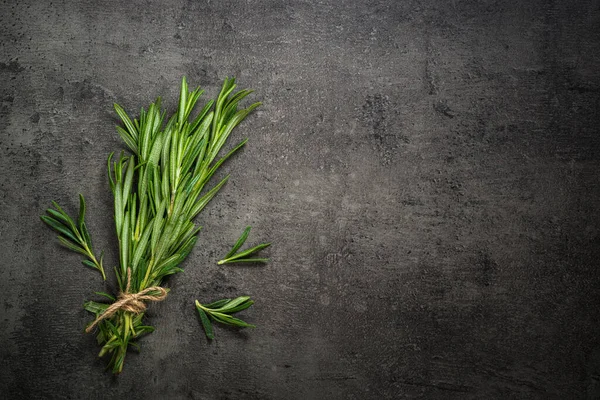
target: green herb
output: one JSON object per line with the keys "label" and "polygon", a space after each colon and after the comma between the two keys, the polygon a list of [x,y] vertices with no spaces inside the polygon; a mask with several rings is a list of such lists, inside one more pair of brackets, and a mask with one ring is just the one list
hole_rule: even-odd
{"label": "green herb", "polygon": [[[116,128],[132,155],[122,153],[114,162],[112,153],[108,159],[109,183],[114,196],[114,216],[119,247],[120,264],[114,269],[120,293],[118,297],[100,292],[96,293],[109,299],[112,304],[89,301],[84,304],[85,309],[96,315],[96,319],[87,330],[98,327],[97,341],[102,347],[99,356],[110,355],[109,365],[114,373],[121,372],[128,347],[138,348],[135,340],[155,329],[143,323],[145,301],[161,301],[167,293],[161,286],[165,277],[183,271],[179,266],[195,245],[200,227],[195,224],[194,219],[227,181],[228,175],[209,190],[204,190],[208,182],[222,164],[246,143],[246,138],[219,158],[219,154],[232,131],[260,102],[238,110],[238,103],[252,92],[244,89],[235,93],[235,78],[225,80],[216,101],[210,100],[193,119],[191,115],[203,91],[198,88],[190,92],[183,77],[177,112],[167,121],[159,98],[146,109],[142,108],[138,119],[131,119],[120,105],[115,104],[115,109],[125,126]],[[95,263],[86,231],[79,236],[59,208],[55,205],[69,229],[54,224],[55,220],[43,219],[67,238],[72,250],[82,250]]]}
{"label": "green herb", "polygon": [[214,335],[212,327],[211,320],[227,325],[239,327],[249,327],[253,328],[256,327],[230,315],[249,308],[254,302],[247,296],[243,296],[232,300],[230,299],[224,299],[205,305],[200,304],[197,299],[195,302],[205,333],[208,339],[214,339]]}
{"label": "green herb", "polygon": [[271,245],[271,243],[263,243],[249,249],[243,251],[239,253],[236,253],[241,247],[245,242],[252,227],[248,226],[244,231],[227,255],[223,259],[218,261],[219,265],[230,263],[253,262],[267,262],[270,260],[267,258],[249,258],[254,254],[263,249]]}
{"label": "green herb", "polygon": [[55,209],[50,208],[46,211],[48,215],[40,216],[43,221],[54,230],[59,233],[58,239],[62,245],[71,250],[86,256],[89,259],[81,261],[85,265],[99,270],[104,280],[106,280],[105,273],[103,267],[103,255],[102,252],[98,260],[94,254],[92,243],[91,239],[84,220],[86,208],[84,197],[80,194],[80,208],[77,226],[69,215],[64,212],[56,202],[52,202]]}

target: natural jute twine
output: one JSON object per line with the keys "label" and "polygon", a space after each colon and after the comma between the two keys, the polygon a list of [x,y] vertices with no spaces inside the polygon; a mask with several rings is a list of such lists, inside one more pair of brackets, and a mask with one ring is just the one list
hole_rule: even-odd
{"label": "natural jute twine", "polygon": [[[131,269],[128,267],[127,274],[127,285],[125,291],[118,295],[118,300],[112,304],[101,314],[97,317],[91,325],[87,327],[85,331],[88,333],[92,331],[95,326],[102,320],[110,317],[120,310],[131,312],[135,314],[143,313],[147,308],[144,301],[161,301],[165,299],[167,295],[167,291],[163,288],[159,286],[155,286],[147,288],[137,293],[129,293],[131,277]],[[148,294],[152,292],[160,292],[157,294]]]}

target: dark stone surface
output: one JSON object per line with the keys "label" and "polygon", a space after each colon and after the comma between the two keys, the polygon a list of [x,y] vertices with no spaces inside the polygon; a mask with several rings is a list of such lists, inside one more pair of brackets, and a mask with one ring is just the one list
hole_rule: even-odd
{"label": "dark stone surface", "polygon": [[[260,1],[4,1],[0,5],[0,391],[2,398],[145,399],[426,399],[591,399],[600,397],[599,181],[600,141],[600,3],[594,0],[570,1]],[[96,272],[81,267],[78,256],[63,250],[38,218],[54,199],[74,213],[79,192],[88,197],[89,225],[97,247],[106,251],[109,266],[117,261],[105,164],[107,153],[123,148],[114,129],[113,101],[135,110],[161,95],[173,110],[182,74],[214,96],[224,76],[236,75],[242,87],[251,87],[265,104],[238,129],[234,137],[250,136],[249,147],[223,167],[233,178],[199,220],[204,227],[197,247],[184,265],[186,271],[170,280],[170,299],[150,307],[150,321],[158,330],[141,341],[141,354],[129,354],[123,374],[115,378],[106,372],[93,337],[81,332],[91,318],[80,305],[103,287]],[[192,300],[249,294],[257,301],[244,317],[259,326],[250,332],[216,328],[216,341],[205,341]],[[219,267],[215,263],[247,223],[253,225],[252,241],[272,240],[271,263],[263,267]]]}

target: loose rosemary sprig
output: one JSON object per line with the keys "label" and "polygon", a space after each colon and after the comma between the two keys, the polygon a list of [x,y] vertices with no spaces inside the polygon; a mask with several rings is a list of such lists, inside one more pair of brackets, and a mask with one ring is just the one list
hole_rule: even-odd
{"label": "loose rosemary sprig", "polygon": [[244,262],[248,263],[257,262],[267,262],[270,260],[267,258],[251,258],[249,257],[272,244],[270,243],[262,243],[249,249],[243,251],[239,253],[236,253],[241,247],[245,242],[251,230],[251,226],[247,226],[232,248],[226,255],[225,257],[216,263],[220,265],[230,263],[240,263]]}
{"label": "loose rosemary sprig", "polygon": [[56,209],[47,209],[47,215],[41,216],[42,221],[44,222],[59,234],[58,238],[61,244],[71,250],[86,256],[89,259],[81,261],[84,265],[99,270],[104,280],[106,280],[105,273],[103,267],[103,252],[97,259],[94,253],[92,243],[85,221],[86,206],[84,197],[80,194],[80,208],[77,225],[73,220],[56,202],[51,202]]}
{"label": "loose rosemary sprig", "polygon": [[[131,119],[120,105],[115,104],[115,109],[123,123],[123,127],[116,127],[119,134],[131,151],[131,155],[121,154],[115,162],[112,153],[108,159],[109,182],[114,196],[114,216],[119,247],[120,264],[114,269],[120,292],[119,298],[106,293],[96,292],[114,303],[123,302],[125,296],[143,292],[152,298],[152,288],[160,287],[165,277],[183,271],[179,266],[195,245],[200,227],[193,222],[195,218],[224,185],[229,176],[225,177],[209,190],[204,190],[208,182],[222,164],[246,143],[246,138],[220,158],[218,156],[232,131],[260,102],[238,110],[238,103],[250,94],[251,90],[242,90],[235,93],[235,78],[226,78],[217,99],[209,101],[192,120],[191,115],[203,91],[198,88],[190,92],[184,76],[182,82],[177,113],[167,120],[159,98],[146,109],[142,108],[138,119]],[[99,356],[110,355],[109,365],[114,373],[121,373],[128,346],[138,347],[134,340],[155,329],[143,323],[144,312],[129,311],[124,307],[102,316],[111,305],[89,300],[83,307],[96,315],[96,321],[87,328],[98,327],[97,341],[102,347]],[[82,241],[73,240],[77,245]]]}
{"label": "loose rosemary sprig", "polygon": [[214,339],[214,335],[212,327],[211,320],[227,325],[239,327],[247,327],[254,328],[255,326],[247,323],[237,318],[231,316],[231,315],[248,308],[255,303],[247,296],[242,296],[233,300],[229,299],[224,299],[205,305],[203,305],[196,300],[195,304],[206,335],[208,339]]}

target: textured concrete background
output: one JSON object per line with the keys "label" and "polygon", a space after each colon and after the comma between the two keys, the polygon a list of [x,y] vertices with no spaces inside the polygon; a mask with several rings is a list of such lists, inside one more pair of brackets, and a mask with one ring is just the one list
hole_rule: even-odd
{"label": "textured concrete background", "polygon": [[[0,392],[3,398],[144,399],[471,399],[514,398],[543,399],[600,398],[599,182],[600,140],[600,3],[596,1],[418,1],[144,1],[4,1],[0,5]],[[249,146],[222,168],[233,178],[198,220],[204,227],[197,247],[185,263],[186,271],[167,282],[172,291],[167,301],[150,307],[150,322],[158,330],[141,341],[141,353],[128,355],[124,372],[117,378],[104,371],[93,336],[81,333],[91,318],[80,305],[103,287],[97,273],[81,266],[78,256],[63,249],[38,218],[54,199],[74,213],[79,192],[88,197],[89,225],[97,248],[106,250],[109,268],[117,260],[112,218],[112,199],[104,172],[107,153],[123,148],[115,131],[114,101],[132,111],[161,95],[173,111],[182,74],[213,97],[225,76],[235,75],[242,87],[252,87],[264,105],[235,132],[235,139],[250,136]],[[248,294],[257,302],[243,317],[259,326],[250,332],[216,328],[216,341],[206,342],[192,302]],[[254,227],[249,242],[274,241],[267,266],[219,266],[215,263],[248,223]]]}

